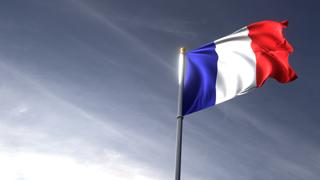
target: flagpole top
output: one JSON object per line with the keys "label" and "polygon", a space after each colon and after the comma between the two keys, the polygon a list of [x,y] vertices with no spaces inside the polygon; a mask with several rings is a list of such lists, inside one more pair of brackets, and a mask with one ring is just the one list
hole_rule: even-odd
{"label": "flagpole top", "polygon": [[180,54],[185,54],[186,52],[186,48],[182,47],[180,49]]}

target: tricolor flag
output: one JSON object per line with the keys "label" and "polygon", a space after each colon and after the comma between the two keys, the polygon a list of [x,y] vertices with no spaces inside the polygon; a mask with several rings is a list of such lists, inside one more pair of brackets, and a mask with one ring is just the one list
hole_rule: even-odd
{"label": "tricolor flag", "polygon": [[283,28],[287,27],[288,22],[262,21],[247,26],[227,36],[205,45],[203,47],[190,51],[186,53],[186,65],[183,89],[183,96],[182,115],[186,115],[203,109],[223,102],[242,94],[246,93],[254,88],[261,87],[270,76],[281,83],[287,83],[297,78],[296,74],[289,64],[288,59],[289,54],[293,52],[293,48],[285,38],[283,34]]}

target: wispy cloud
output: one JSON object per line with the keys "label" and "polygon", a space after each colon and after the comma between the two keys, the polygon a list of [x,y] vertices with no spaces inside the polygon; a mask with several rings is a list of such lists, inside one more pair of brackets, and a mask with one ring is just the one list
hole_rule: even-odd
{"label": "wispy cloud", "polygon": [[147,29],[163,33],[166,33],[175,36],[183,38],[194,39],[197,37],[197,33],[193,31],[192,31],[191,27],[196,25],[203,24],[201,23],[195,22],[178,19],[158,18],[159,19],[152,18],[145,16],[135,16],[133,17],[129,15],[119,15],[115,16],[110,16],[111,20],[119,23],[120,24],[129,28],[138,28]]}

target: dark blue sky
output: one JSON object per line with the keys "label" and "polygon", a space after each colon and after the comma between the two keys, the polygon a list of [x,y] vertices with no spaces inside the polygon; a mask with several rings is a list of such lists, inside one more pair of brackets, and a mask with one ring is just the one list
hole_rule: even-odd
{"label": "dark blue sky", "polygon": [[317,180],[320,176],[320,127],[319,96],[320,88],[318,70],[320,66],[318,47],[320,27],[318,23],[320,15],[317,1],[281,1],[277,0],[253,1],[220,0],[215,1],[205,0],[192,1],[164,0],[104,0],[57,0],[53,1],[35,0],[24,1],[12,0],[1,0],[0,8],[0,169],[6,169],[6,173],[0,173],[0,179],[13,180],[73,179],[152,180],[173,179],[175,145],[177,86],[177,55],[179,47],[184,46],[191,49],[224,36],[244,26],[254,22],[267,19],[280,21],[289,19],[289,26],[284,33],[296,50],[290,57],[290,63],[300,78],[289,84],[280,84],[270,79],[262,88],[219,105],[186,117],[184,129],[182,176],[183,180],[258,180],[303,180]]}

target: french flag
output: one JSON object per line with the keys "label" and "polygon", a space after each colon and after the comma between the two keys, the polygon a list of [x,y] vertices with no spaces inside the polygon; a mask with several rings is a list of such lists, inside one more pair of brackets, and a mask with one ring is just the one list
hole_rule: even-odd
{"label": "french flag", "polygon": [[296,74],[289,64],[288,59],[289,54],[293,52],[293,48],[285,38],[283,34],[283,29],[288,26],[288,21],[279,22],[271,21],[261,21],[242,28],[235,32],[227,36],[205,45],[204,46],[186,53],[186,65],[183,89],[183,96],[182,115],[186,115],[226,101],[236,96],[244,94],[255,88],[261,87],[270,76],[281,83],[287,83],[297,78]]}

